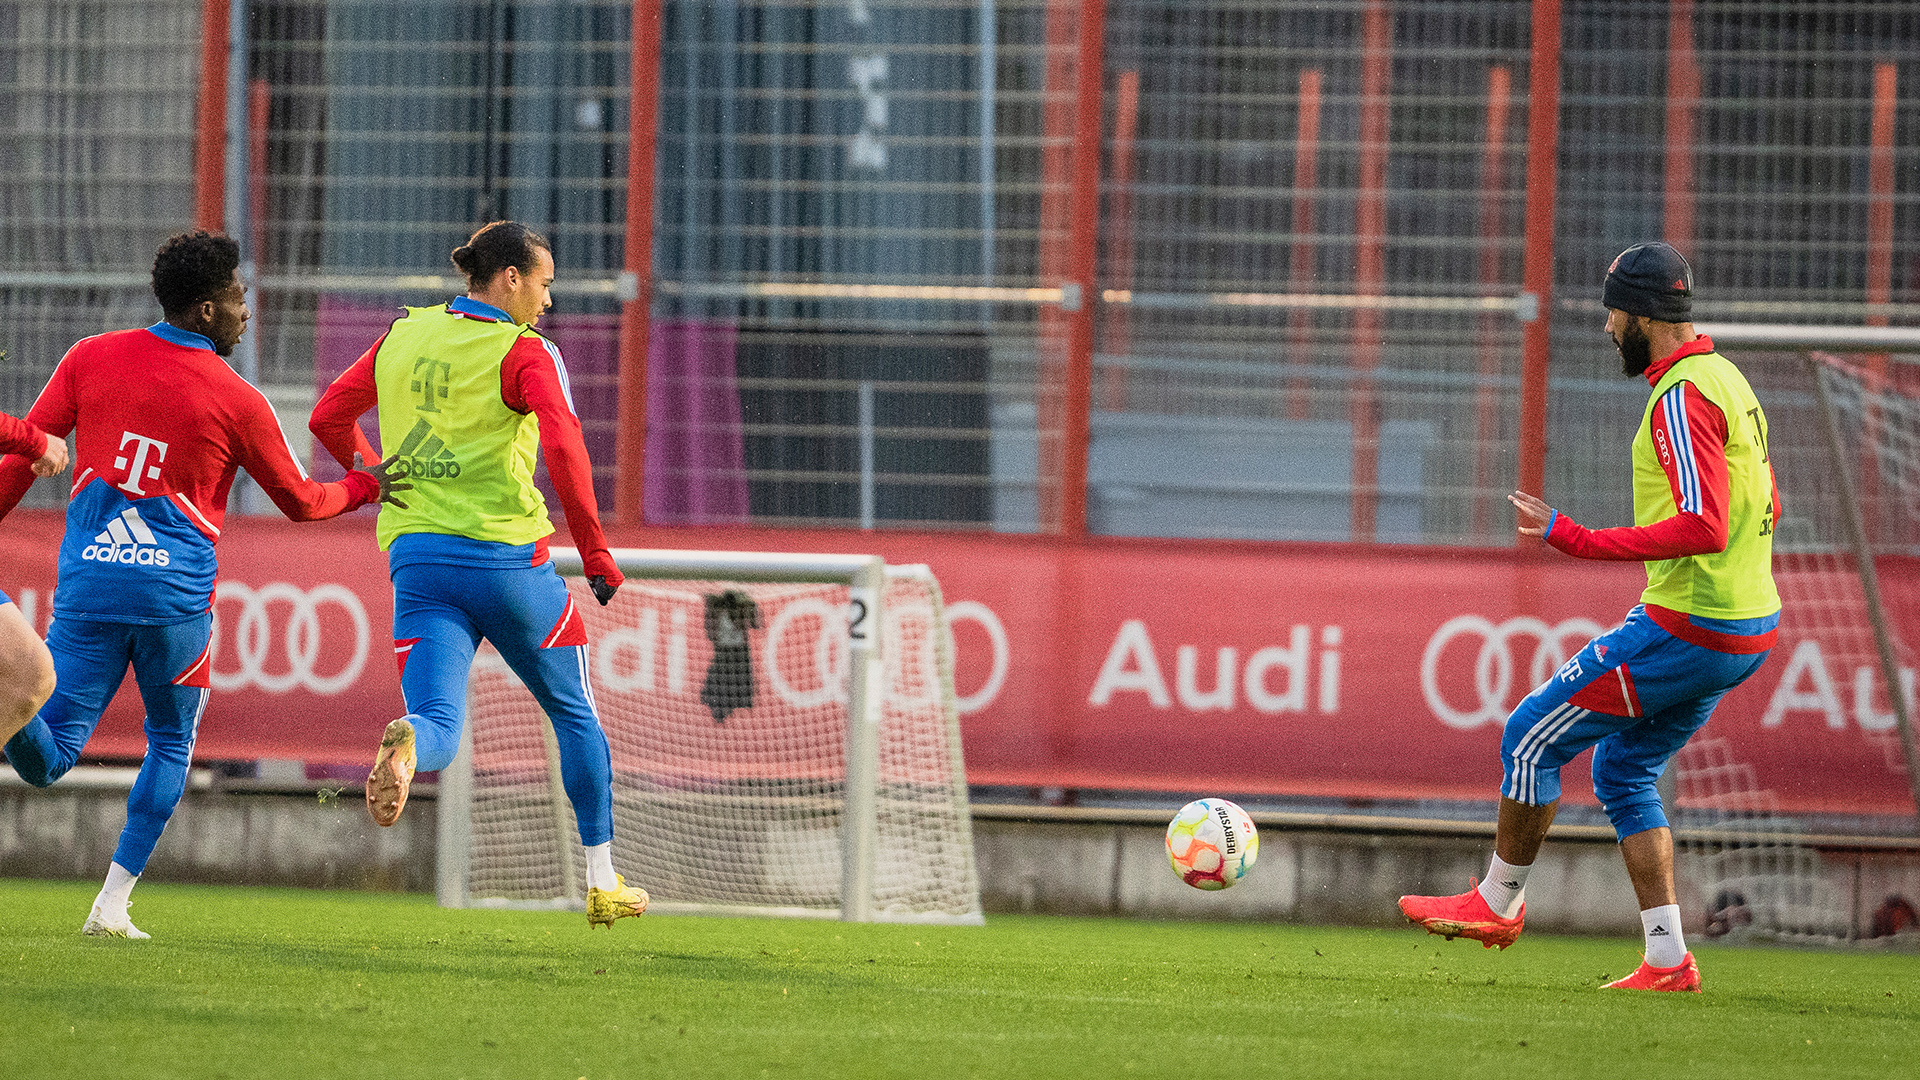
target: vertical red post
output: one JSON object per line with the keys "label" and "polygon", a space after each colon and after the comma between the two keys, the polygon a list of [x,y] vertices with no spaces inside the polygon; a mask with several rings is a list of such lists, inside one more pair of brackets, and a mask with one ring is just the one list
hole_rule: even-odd
{"label": "vertical red post", "polygon": [[[1299,80],[1291,226],[1293,237],[1289,258],[1289,290],[1295,293],[1313,292],[1315,246],[1309,239],[1314,233],[1317,192],[1317,155],[1320,132],[1323,75],[1318,68],[1302,68]],[[1311,409],[1310,385],[1300,372],[1310,360],[1312,314],[1307,309],[1296,309],[1290,315],[1292,365],[1297,371],[1289,381],[1286,400],[1286,416],[1291,419],[1308,419]]]}
{"label": "vertical red post", "polygon": [[[1875,64],[1869,147],[1865,299],[1868,305],[1886,305],[1892,302],[1893,202],[1895,182],[1893,147],[1897,98],[1897,67],[1892,61]],[[1877,457],[1868,449],[1861,454],[1859,495],[1867,528],[1872,536],[1881,532],[1887,516],[1878,513],[1881,475]],[[1862,357],[1870,385],[1879,390],[1889,375],[1890,355],[1881,351]],[[1877,409],[1869,408],[1862,418],[1870,433],[1862,440],[1863,447],[1871,447],[1883,419]],[[1884,308],[1877,312],[1870,310],[1864,322],[1871,326],[1887,326],[1889,321]]]}
{"label": "vertical red post", "polygon": [[1069,323],[1062,457],[1061,533],[1071,537],[1083,536],[1087,533],[1086,500],[1090,429],[1094,312],[1099,296],[1096,280],[1103,76],[1104,0],[1082,0],[1079,33],[1076,131],[1070,217],[1072,231],[1071,252],[1072,280],[1080,286],[1080,302]]}
{"label": "vertical red post", "polygon": [[1561,41],[1561,6],[1559,0],[1533,0],[1529,84],[1525,249],[1522,290],[1531,298],[1531,318],[1524,327],[1519,426],[1518,483],[1519,489],[1538,494],[1543,490],[1546,447],[1546,422],[1553,292],[1555,199],[1557,178],[1558,109]]}
{"label": "vertical red post", "polygon": [[[1481,171],[1479,280],[1487,296],[1501,284],[1502,270],[1500,244],[1505,231],[1501,213],[1506,167],[1506,133],[1510,116],[1511,70],[1503,65],[1493,65],[1488,72],[1487,107]],[[1495,446],[1499,430],[1499,398],[1495,385],[1503,367],[1498,328],[1492,324],[1500,315],[1481,315],[1479,328],[1480,380],[1476,393],[1476,433],[1472,536],[1485,536],[1490,528],[1493,508],[1501,504],[1488,494],[1494,482]]]}
{"label": "vertical red post", "polygon": [[1684,253],[1691,253],[1694,236],[1695,198],[1695,124],[1701,85],[1694,44],[1693,23],[1694,0],[1669,0],[1669,31],[1666,126],[1666,145],[1663,240]]}
{"label": "vertical red post", "polygon": [[223,229],[225,221],[225,174],[227,78],[230,41],[230,0],[202,0],[202,45],[194,156],[195,188],[195,227],[216,231]]}
{"label": "vertical red post", "polygon": [[[1359,189],[1356,204],[1355,293],[1363,298],[1385,294],[1384,244],[1386,164],[1389,136],[1389,87],[1391,67],[1391,23],[1385,0],[1370,0],[1363,15],[1359,149]],[[1350,417],[1352,432],[1352,473],[1351,540],[1370,543],[1376,535],[1378,502],[1378,408],[1373,375],[1380,359],[1383,318],[1380,310],[1363,308],[1354,311],[1351,366]]]}
{"label": "vertical red post", "polygon": [[[1039,285],[1054,288],[1072,280],[1070,211],[1072,182],[1072,151],[1075,140],[1074,117],[1075,38],[1079,0],[1048,0],[1045,17],[1045,70],[1042,94],[1042,130],[1038,252]],[[1064,391],[1071,314],[1061,306],[1043,305],[1037,315],[1036,432],[1038,447],[1038,525],[1044,531],[1058,531],[1061,523]]]}
{"label": "vertical red post", "polygon": [[1049,0],[1046,27],[1048,55],[1044,115],[1040,262],[1043,284],[1063,286],[1070,294],[1059,309],[1043,308],[1040,321],[1042,357],[1038,414],[1041,458],[1041,526],[1071,538],[1086,535],[1086,489],[1091,395],[1097,237],[1103,74],[1104,0]]}
{"label": "vertical red post", "polygon": [[[263,273],[266,261],[265,240],[267,230],[269,157],[267,142],[269,137],[271,100],[269,83],[263,79],[252,79],[248,88],[248,154],[249,158],[248,221],[250,232],[251,255],[256,265],[256,274]],[[256,294],[253,303],[258,308],[259,300]]]}
{"label": "vertical red post", "polygon": [[633,294],[622,303],[619,329],[616,449],[615,518],[620,524],[637,525],[644,521],[644,479],[647,426],[647,373],[650,320],[655,160],[657,131],[663,0],[633,0],[631,22],[629,133],[625,238],[623,268],[634,283]]}
{"label": "vertical red post", "polygon": [[[1894,141],[1897,81],[1897,67],[1893,62],[1875,64],[1869,152],[1866,280],[1866,300],[1868,304],[1890,304],[1892,299],[1891,284],[1893,251]],[[1867,315],[1867,325],[1888,326],[1887,316],[1882,312]],[[1887,359],[1883,353],[1878,357],[1877,374],[1884,375]]]}
{"label": "vertical red post", "polygon": [[[1112,154],[1112,183],[1108,207],[1109,237],[1107,279],[1120,289],[1131,289],[1133,264],[1133,190],[1138,122],[1139,71],[1130,70],[1119,73],[1116,88],[1116,105]],[[1107,355],[1124,357],[1130,354],[1129,307],[1124,304],[1113,304],[1103,308],[1103,346]],[[1126,407],[1128,372],[1124,366],[1114,366],[1106,372],[1103,407],[1118,411]]]}

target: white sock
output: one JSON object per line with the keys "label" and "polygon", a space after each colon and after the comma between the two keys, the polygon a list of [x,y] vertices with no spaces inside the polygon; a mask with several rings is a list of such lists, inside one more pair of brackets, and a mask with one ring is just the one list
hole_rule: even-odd
{"label": "white sock", "polygon": [[587,881],[590,889],[612,890],[617,887],[616,877],[611,858],[611,843],[608,842],[586,848],[587,862]]}
{"label": "white sock", "polygon": [[110,866],[103,888],[96,898],[95,905],[104,917],[116,921],[125,919],[131,891],[139,878],[114,861]]}
{"label": "white sock", "polygon": [[1679,966],[1684,960],[1687,950],[1684,942],[1678,905],[1666,905],[1641,911],[1645,939],[1645,955],[1647,964],[1656,968],[1671,968]]}
{"label": "white sock", "polygon": [[1494,913],[1502,918],[1514,918],[1523,903],[1525,883],[1532,865],[1511,866],[1494,854],[1487,874],[1478,887],[1478,891]]}

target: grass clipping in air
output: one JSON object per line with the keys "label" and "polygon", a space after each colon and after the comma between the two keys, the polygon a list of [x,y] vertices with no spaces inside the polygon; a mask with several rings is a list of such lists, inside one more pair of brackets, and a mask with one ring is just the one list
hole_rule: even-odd
{"label": "grass clipping in air", "polygon": [[1920,955],[1702,947],[1705,996],[1598,991],[1639,963],[1637,940],[1527,936],[1505,954],[1403,930],[995,916],[982,928],[647,916],[593,934],[581,914],[439,909],[425,896],[142,884],[131,913],[153,941],[96,940],[78,934],[94,891],[93,884],[1,881],[0,1069],[9,1077],[561,1077],[905,1077],[1421,1077],[1551,1076],[1559,1080],[1646,1075],[1815,1078],[1905,1075],[1914,1066]]}

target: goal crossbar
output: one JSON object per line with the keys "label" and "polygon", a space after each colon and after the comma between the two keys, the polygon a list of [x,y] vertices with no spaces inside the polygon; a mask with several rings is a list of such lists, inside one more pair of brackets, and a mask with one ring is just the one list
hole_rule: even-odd
{"label": "goal crossbar", "polygon": [[[874,555],[774,553],[761,552],[620,548],[610,551],[615,562],[626,576],[659,580],[689,580],[722,579],[747,582],[784,583],[843,583],[856,587],[878,587],[884,575],[884,560]],[[583,560],[576,548],[553,547],[549,553],[558,572],[574,577],[584,573]]]}

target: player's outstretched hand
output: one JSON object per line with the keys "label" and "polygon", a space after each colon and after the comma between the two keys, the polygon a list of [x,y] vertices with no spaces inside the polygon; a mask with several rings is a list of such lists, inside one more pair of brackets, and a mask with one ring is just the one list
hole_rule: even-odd
{"label": "player's outstretched hand", "polygon": [[1516,490],[1508,496],[1509,501],[1517,508],[1517,531],[1523,536],[1542,537],[1553,512],[1551,507],[1538,497],[1525,492]]}
{"label": "player's outstretched hand", "polygon": [[51,477],[65,470],[69,462],[69,452],[64,439],[47,434],[45,448],[41,456],[32,463],[31,470],[37,477]]}
{"label": "player's outstretched hand", "polygon": [[595,597],[602,606],[607,605],[617,592],[618,585],[609,583],[605,575],[592,575],[587,578],[588,583]]}
{"label": "player's outstretched hand", "polygon": [[[407,473],[394,474],[390,469],[400,457],[397,453],[388,457],[372,468],[364,470],[375,476],[379,483],[379,503],[389,503],[403,509],[408,509],[408,504],[396,496],[393,492],[411,490],[412,485],[405,480]],[[355,453],[354,463],[355,469],[364,469],[361,454]]]}

